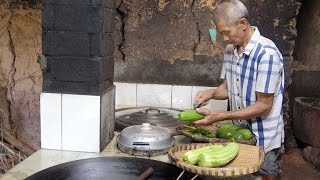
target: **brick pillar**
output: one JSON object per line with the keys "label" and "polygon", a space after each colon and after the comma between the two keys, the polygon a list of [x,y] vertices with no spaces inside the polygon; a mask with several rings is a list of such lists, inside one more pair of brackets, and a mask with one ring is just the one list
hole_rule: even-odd
{"label": "brick pillar", "polygon": [[[43,0],[42,35],[43,54],[46,58],[47,62],[47,70],[43,74],[44,78],[43,83],[43,92],[41,96],[41,119],[42,127],[41,139],[43,148],[84,151],[97,151],[97,143],[101,149],[110,141],[113,136],[114,120],[114,96],[115,92],[113,84],[114,66],[114,46],[115,0]],[[58,135],[60,134],[61,138],[55,138],[56,145],[51,144],[53,136],[45,132],[51,131],[49,127],[53,125],[45,123],[54,116],[58,116],[54,120],[50,120],[50,123],[57,121],[55,125],[58,129],[52,133]],[[76,143],[89,143],[82,140],[87,137],[88,141],[95,142],[94,148],[88,148]],[[52,106],[61,109],[60,113],[61,118],[59,119],[58,115],[51,115]],[[57,114],[58,109],[54,111]],[[59,122],[61,126],[59,130]]]}

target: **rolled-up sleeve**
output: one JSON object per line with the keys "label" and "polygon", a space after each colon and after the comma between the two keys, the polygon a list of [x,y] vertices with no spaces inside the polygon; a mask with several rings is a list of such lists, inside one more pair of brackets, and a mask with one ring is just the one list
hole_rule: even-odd
{"label": "rolled-up sleeve", "polygon": [[279,56],[270,54],[265,54],[262,58],[258,66],[256,89],[257,92],[268,93],[275,93],[279,84],[281,81],[282,76],[283,66],[280,60]]}

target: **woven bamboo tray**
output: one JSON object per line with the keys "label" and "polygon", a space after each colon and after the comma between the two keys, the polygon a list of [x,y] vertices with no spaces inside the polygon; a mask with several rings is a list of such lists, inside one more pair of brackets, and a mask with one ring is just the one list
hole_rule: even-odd
{"label": "woven bamboo tray", "polygon": [[[176,131],[180,133],[193,140],[193,142],[206,143],[220,143],[233,142],[233,140],[216,138],[199,137],[195,137],[190,134],[184,131],[188,128],[187,127],[187,125],[182,124],[178,126],[177,125]],[[235,140],[235,142],[243,144],[253,145],[257,145],[256,144],[257,141],[255,137],[252,138],[248,140]],[[210,131],[216,131],[218,127],[218,123],[213,123],[212,125],[204,126],[200,126],[201,128],[206,129]],[[189,126],[193,126],[192,125],[188,125]]]}
{"label": "woven bamboo tray", "polygon": [[195,143],[189,144],[179,145],[170,149],[168,155],[169,159],[173,164],[180,168],[193,173],[207,176],[220,177],[232,177],[245,175],[254,173],[258,171],[262,165],[264,158],[264,150],[260,147],[243,144],[239,144],[240,148],[239,153],[236,158],[224,167],[212,168],[201,167],[194,165],[188,164],[183,161],[183,154],[189,150],[210,145],[212,143]]}

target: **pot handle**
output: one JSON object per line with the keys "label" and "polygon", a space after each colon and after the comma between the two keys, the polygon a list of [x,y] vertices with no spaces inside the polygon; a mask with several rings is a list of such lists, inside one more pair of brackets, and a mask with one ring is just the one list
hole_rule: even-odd
{"label": "pot handle", "polygon": [[150,143],[146,142],[133,142],[133,146],[149,146],[149,156],[148,154],[149,158],[150,160],[151,154],[150,147]]}
{"label": "pot handle", "polygon": [[160,110],[155,108],[148,108],[147,110],[146,108],[146,113],[148,113],[148,111],[152,111],[153,110],[158,111],[158,115],[160,112]]}

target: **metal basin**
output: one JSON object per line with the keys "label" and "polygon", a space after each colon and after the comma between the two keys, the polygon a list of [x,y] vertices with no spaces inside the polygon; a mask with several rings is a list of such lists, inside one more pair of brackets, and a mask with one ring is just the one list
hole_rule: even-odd
{"label": "metal basin", "polygon": [[[66,180],[64,179],[73,180],[108,180],[135,180],[150,167],[154,168],[154,172],[146,179],[151,180],[175,180],[180,174],[183,170],[173,165],[158,161],[148,159],[131,157],[103,157],[99,158],[94,158],[74,161],[57,165],[41,171],[25,179],[28,180]],[[196,175],[185,171],[181,179],[190,180]],[[195,179],[199,180],[202,178],[198,177]]]}
{"label": "metal basin", "polygon": [[296,97],[295,100],[293,110],[293,128],[295,136],[300,140],[305,143],[312,146],[320,148],[320,138],[319,134],[320,124],[320,99],[316,98],[304,97]]}

